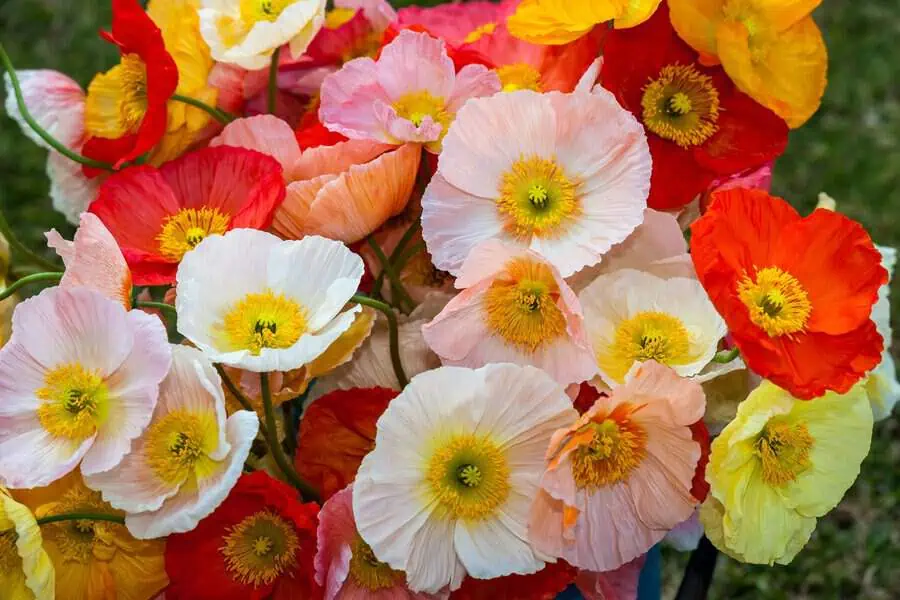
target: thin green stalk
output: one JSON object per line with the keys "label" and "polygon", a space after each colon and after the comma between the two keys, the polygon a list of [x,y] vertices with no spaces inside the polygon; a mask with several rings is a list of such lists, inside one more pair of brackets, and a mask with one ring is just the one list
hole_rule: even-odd
{"label": "thin green stalk", "polygon": [[265,415],[266,426],[269,435],[267,437],[270,451],[279,469],[296,489],[300,492],[305,501],[320,501],[319,493],[307,482],[301,478],[285,455],[277,436],[277,431],[269,381],[267,373],[260,373],[261,392]]}
{"label": "thin green stalk", "polygon": [[184,103],[204,111],[221,124],[226,125],[237,118],[225,111],[209,105],[197,99],[179,94],[174,94],[170,99]]}
{"label": "thin green stalk", "polygon": [[59,266],[37,254],[20,241],[11,228],[5,218],[1,210],[0,213],[0,231],[7,241],[13,251],[17,252],[21,255],[28,261],[40,267],[45,270],[57,272],[61,271]]}
{"label": "thin green stalk", "polygon": [[173,305],[161,302],[147,301],[138,301],[133,304],[135,308],[157,309],[165,313],[170,317],[177,318],[177,313],[176,309]]}
{"label": "thin green stalk", "polygon": [[394,264],[394,268],[402,270],[410,259],[422,251],[426,250],[426,246],[424,242],[419,242],[411,247],[405,252],[400,257]]}
{"label": "thin green stalk", "polygon": [[[404,233],[389,257],[389,261],[392,265],[396,265],[399,258],[408,244],[420,229],[420,221],[417,219]],[[372,289],[380,295],[380,291],[387,272],[383,269],[378,275]]]}
{"label": "thin green stalk", "polygon": [[727,364],[738,358],[740,355],[740,351],[737,347],[733,349],[728,351],[719,352],[713,359],[713,362],[720,364]]}
{"label": "thin green stalk", "polygon": [[275,49],[272,55],[269,71],[267,105],[267,112],[273,115],[276,111],[276,108],[278,85],[277,79],[281,48],[280,47]]}
{"label": "thin green stalk", "polygon": [[351,301],[381,311],[386,317],[388,321],[389,333],[390,354],[393,368],[401,390],[406,387],[409,382],[403,367],[399,349],[399,332],[396,314],[392,308],[386,303],[356,293],[351,299]]}
{"label": "thin green stalk", "polygon": [[51,515],[35,519],[38,525],[43,525],[65,521],[101,521],[114,523],[124,525],[126,519],[122,516],[112,514],[92,513],[64,513],[66,514]]}
{"label": "thin green stalk", "polygon": [[38,273],[20,278],[0,292],[0,302],[11,296],[23,287],[36,282],[59,282],[64,273],[55,272],[57,273]]}
{"label": "thin green stalk", "polygon": [[[223,383],[228,390],[241,405],[243,409],[252,412],[256,412],[249,399],[232,380],[221,364],[215,364],[214,366],[221,378]],[[264,438],[268,439],[268,431],[264,423],[260,422],[260,431]]]}
{"label": "thin green stalk", "polygon": [[392,299],[398,307],[402,306],[403,301],[409,304],[410,309],[414,308],[415,304],[407,292],[394,268],[382,249],[371,236],[366,239],[368,244],[375,254],[381,265],[382,272],[386,274],[391,283],[392,293]]}
{"label": "thin green stalk", "polygon": [[73,161],[89,167],[111,171],[115,170],[113,165],[86,157],[72,150],[57,140],[38,124],[28,110],[15,69],[9,57],[0,43],[0,61],[9,75],[16,99],[19,111],[27,124],[38,136],[58,153]]}

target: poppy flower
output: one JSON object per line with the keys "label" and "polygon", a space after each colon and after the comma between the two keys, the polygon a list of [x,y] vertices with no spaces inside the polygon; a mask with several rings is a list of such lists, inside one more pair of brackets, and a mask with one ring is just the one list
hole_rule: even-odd
{"label": "poppy flower", "polygon": [[266,598],[281,600],[318,597],[322,593],[314,581],[313,562],[316,551],[317,504],[299,502],[296,490],[259,470],[239,479],[228,498],[193,530],[187,533],[173,535],[168,538],[165,557],[166,567],[171,583],[165,594],[169,600],[260,600]]}
{"label": "poppy flower", "polygon": [[598,25],[612,20],[616,29],[633,27],[645,21],[653,15],[661,0],[632,0],[625,2],[618,0],[522,0],[509,20],[510,29],[516,37],[535,43],[554,45],[569,43],[581,38]]}
{"label": "poppy flower", "polygon": [[162,285],[172,283],[182,257],[209,235],[220,234],[235,228],[266,229],[270,224],[275,210],[285,197],[281,166],[273,158],[250,150],[228,147],[202,149],[183,156],[160,167],[138,166],[110,176],[101,187],[98,196],[88,209],[100,218],[116,239],[130,267],[135,285]]}
{"label": "poppy flower", "polygon": [[646,130],[653,162],[649,207],[659,210],[677,209],[687,204],[717,179],[759,166],[781,154],[787,143],[788,128],[781,118],[737,89],[720,67],[704,67],[694,51],[678,37],[669,21],[668,9],[664,4],[649,21],[635,28],[609,32],[604,48],[604,60],[600,78],[601,85],[614,94],[619,102],[642,122]]}
{"label": "poppy flower", "polygon": [[[121,56],[120,63],[109,70],[94,77],[88,88],[84,116],[86,133],[89,137],[82,148],[82,153],[91,158],[112,163],[117,168],[153,149],[166,133],[168,100],[175,93],[179,78],[177,65],[165,47],[162,33],[136,0],[112,0],[112,32],[100,32],[103,38],[118,47]],[[98,170],[85,167],[85,173],[90,176],[99,174]]]}
{"label": "poppy flower", "polygon": [[319,398],[309,406],[301,422],[297,448],[296,466],[300,475],[320,491],[322,497],[325,501],[353,481],[362,459],[374,447],[377,421],[390,402],[399,392],[391,389],[375,387],[333,391]]}
{"label": "poppy flower", "polygon": [[450,600],[553,600],[575,580],[577,569],[561,560],[554,563],[549,563],[538,572],[526,575],[511,575],[487,580],[470,577],[465,579],[461,587],[450,595]]}
{"label": "poppy flower", "polygon": [[870,317],[879,289],[889,278],[881,263],[881,256],[862,226],[840,214],[820,208],[804,219],[785,201],[760,190],[736,189],[714,193],[707,213],[692,225],[692,256],[698,277],[726,322],[734,342],[750,369],[802,399],[812,399],[830,390],[845,393],[881,360],[883,341]]}
{"label": "poppy flower", "polygon": [[41,531],[32,512],[25,506],[12,498],[5,487],[0,486],[0,546],[0,564],[4,567],[0,575],[0,585],[9,598],[20,598],[38,600],[51,600],[56,597],[55,574],[48,552],[44,549]]}

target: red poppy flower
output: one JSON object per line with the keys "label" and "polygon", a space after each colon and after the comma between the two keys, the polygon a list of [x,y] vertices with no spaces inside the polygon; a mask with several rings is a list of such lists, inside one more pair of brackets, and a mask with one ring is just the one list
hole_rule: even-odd
{"label": "red poppy flower", "polygon": [[352,482],[364,457],[374,447],[377,420],[386,409],[390,401],[398,395],[397,391],[384,388],[358,388],[349,390],[338,390],[323,396],[310,405],[301,423],[298,439],[296,467],[300,475],[320,491],[322,498],[326,500]]}
{"label": "red poppy flower", "polygon": [[314,580],[313,563],[315,552],[318,505],[313,503],[303,504],[299,501],[296,490],[260,471],[243,475],[222,505],[191,532],[169,536],[166,548],[166,570],[171,582],[165,594],[169,600],[291,600],[299,598],[312,598],[321,593]]}
{"label": "red poppy flower", "polygon": [[696,53],[677,36],[669,20],[669,10],[664,3],[651,19],[635,28],[610,30],[605,43],[601,85],[613,93],[621,104],[644,123],[653,160],[649,206],[660,211],[683,207],[715,180],[764,164],[782,153],[787,143],[788,127],[783,120],[738,90],[720,67],[703,67]]}
{"label": "red poppy flower", "polygon": [[701,503],[705,500],[709,492],[710,487],[705,477],[706,468],[709,461],[710,447],[710,434],[705,424],[702,420],[690,426],[693,441],[699,442],[701,453],[692,482],[691,495]]}
{"label": "red poppy flower", "polygon": [[318,113],[320,102],[316,98],[310,105],[303,114],[295,132],[295,136],[301,149],[323,146],[332,146],[349,139],[338,132],[334,132],[326,128],[321,121]]}
{"label": "red poppy flower", "polygon": [[750,369],[802,399],[811,399],[832,390],[843,394],[880,362],[883,343],[870,316],[879,288],[889,276],[881,264],[881,257],[862,226],[839,213],[819,209],[803,219],[787,202],[759,190],[735,189],[714,193],[707,213],[692,225],[691,254],[699,278],[729,328],[732,338]]}
{"label": "red poppy flower", "polygon": [[130,267],[135,285],[159,285],[172,283],[182,256],[210,234],[221,234],[235,228],[267,229],[271,223],[274,212],[286,196],[281,165],[272,157],[248,149],[220,146],[195,151],[165,164],[158,169],[147,166],[133,167],[112,175],[103,183],[89,210],[100,218],[116,239]]}
{"label": "red poppy flower", "polygon": [[[118,47],[121,58],[120,63],[105,73],[97,75],[88,87],[85,110],[85,127],[88,137],[81,152],[91,158],[111,163],[117,168],[153,149],[165,133],[167,121],[167,102],[177,89],[178,71],[175,61],[166,49],[161,32],[136,0],[112,0],[112,32],[101,32],[101,36]],[[100,171],[85,167],[85,173],[88,177],[99,175]]]}
{"label": "red poppy flower", "polygon": [[549,563],[539,572],[528,575],[511,575],[487,580],[471,578],[466,578],[459,589],[451,594],[450,600],[553,600],[575,580],[577,569],[559,559],[556,563]]}

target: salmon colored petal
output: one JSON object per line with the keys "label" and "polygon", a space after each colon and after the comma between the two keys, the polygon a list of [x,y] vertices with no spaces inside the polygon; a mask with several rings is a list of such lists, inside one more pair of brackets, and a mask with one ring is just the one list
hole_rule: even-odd
{"label": "salmon colored petal", "polygon": [[792,129],[800,127],[818,110],[827,82],[827,51],[821,32],[812,17],[807,17],[786,30],[775,33],[763,39],[752,39],[746,27],[739,23],[725,23],[718,29],[717,38],[718,54],[726,71],[740,89],[784,119]]}
{"label": "salmon colored petal", "polygon": [[340,174],[348,170],[353,165],[368,163],[389,150],[396,147],[394,146],[366,140],[350,140],[337,143],[330,146],[318,146],[306,149],[298,159],[286,168],[286,178],[290,181],[301,181],[328,174]]}
{"label": "salmon colored petal", "polygon": [[222,132],[210,142],[210,146],[218,146],[222,145],[245,148],[257,151],[275,158],[285,170],[292,165],[300,158],[301,152],[293,130],[286,122],[272,115],[259,115],[251,117],[238,119],[226,125]]}
{"label": "salmon colored petal", "polygon": [[325,185],[337,179],[340,175],[323,175],[312,179],[288,184],[285,200],[276,212],[272,226],[273,232],[285,239],[293,239],[298,240],[309,234],[307,219],[312,205],[316,199],[317,195]]}

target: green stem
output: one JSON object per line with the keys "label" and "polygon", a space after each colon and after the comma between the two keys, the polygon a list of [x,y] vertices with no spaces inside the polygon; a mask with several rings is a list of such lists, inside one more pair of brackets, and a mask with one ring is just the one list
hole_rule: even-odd
{"label": "green stem", "polygon": [[389,332],[390,353],[393,369],[401,390],[406,387],[409,382],[403,367],[399,349],[399,333],[397,317],[393,309],[385,303],[359,294],[355,294],[350,301],[373,308],[382,312],[388,320]]}
{"label": "green stem", "polygon": [[156,309],[162,311],[172,318],[177,318],[177,312],[174,306],[166,303],[150,301],[139,301],[134,303],[134,308],[139,308]]}
{"label": "green stem", "polygon": [[382,249],[371,236],[366,239],[368,244],[375,254],[381,265],[382,273],[386,273],[391,283],[392,293],[392,299],[397,306],[402,306],[402,302],[406,302],[410,307],[410,309],[414,308],[415,304],[407,292],[394,268]]}
{"label": "green stem", "polygon": [[[392,265],[396,265],[399,258],[408,244],[420,229],[420,221],[417,219],[405,232],[390,255],[389,261]],[[387,272],[383,268],[377,277],[372,289],[376,293],[380,295],[380,291]]]}
{"label": "green stem", "polygon": [[35,519],[38,525],[43,525],[65,521],[102,521],[125,525],[125,518],[119,515],[95,513],[64,513],[66,514],[51,515]]}
{"label": "green stem", "polygon": [[[252,412],[256,412],[249,399],[232,380],[221,364],[215,364],[214,366],[221,378],[223,383],[228,390],[236,399],[241,405],[243,409]],[[268,439],[268,431],[264,423],[260,422],[260,431],[264,438]]]}
{"label": "green stem", "polygon": [[712,360],[716,363],[721,364],[727,364],[731,362],[740,356],[740,352],[738,348],[733,349],[728,351],[724,351],[716,354]]}
{"label": "green stem", "polygon": [[276,112],[276,108],[278,85],[277,79],[281,48],[280,47],[275,49],[272,55],[269,71],[268,86],[267,109],[268,113],[273,114]]}
{"label": "green stem", "polygon": [[174,94],[171,99],[194,107],[204,111],[221,124],[226,125],[237,118],[225,111],[209,105],[197,99],[179,94]]}
{"label": "green stem", "polygon": [[265,415],[266,427],[268,431],[267,439],[270,451],[278,467],[294,487],[300,491],[301,495],[305,501],[320,501],[319,495],[316,490],[307,482],[301,478],[285,455],[277,436],[277,431],[269,381],[267,373],[260,373],[261,392]]}
{"label": "green stem", "polygon": [[108,163],[92,159],[75,152],[57,140],[38,124],[28,110],[15,69],[9,57],[0,43],[0,61],[9,75],[16,99],[19,111],[27,124],[40,138],[58,153],[73,161],[92,168],[113,171],[115,167]]}
{"label": "green stem", "polygon": [[413,256],[427,249],[424,242],[419,242],[404,252],[394,265],[396,269],[402,269]]}
{"label": "green stem", "polygon": [[45,270],[59,272],[61,270],[59,266],[35,253],[19,240],[7,222],[2,212],[0,212],[0,232],[6,239],[12,249],[22,255],[29,261]]}
{"label": "green stem", "polygon": [[1,291],[0,292],[0,302],[13,295],[18,290],[32,283],[39,282],[59,282],[64,273],[55,272],[57,273],[38,273],[26,276],[19,279]]}

